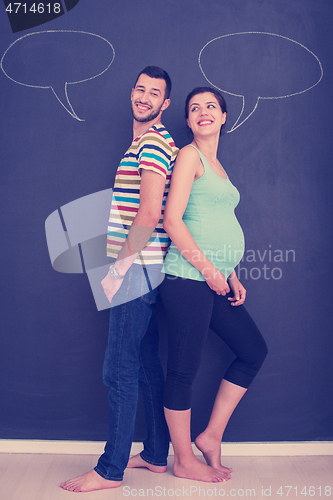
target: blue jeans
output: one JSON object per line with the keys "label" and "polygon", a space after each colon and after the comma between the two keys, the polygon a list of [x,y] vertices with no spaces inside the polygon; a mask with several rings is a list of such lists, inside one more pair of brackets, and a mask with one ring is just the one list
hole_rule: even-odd
{"label": "blue jeans", "polygon": [[[141,453],[142,459],[153,465],[166,466],[169,446],[169,434],[164,415],[163,404],[164,376],[158,355],[158,333],[155,301],[156,300],[158,280],[160,276],[159,268],[152,272],[153,266],[148,266],[150,279],[147,284],[147,272],[140,265],[132,265],[114,299],[115,305],[110,310],[110,319],[109,338],[104,361],[103,374],[104,384],[109,387],[108,399],[109,403],[109,434],[103,455],[99,459],[95,471],[107,480],[121,481],[129,458],[133,436],[138,396],[138,386],[142,391],[148,436],[144,443],[144,449]],[[130,298],[134,295],[138,298],[125,302],[126,297]],[[138,290],[146,293],[138,297]]]}

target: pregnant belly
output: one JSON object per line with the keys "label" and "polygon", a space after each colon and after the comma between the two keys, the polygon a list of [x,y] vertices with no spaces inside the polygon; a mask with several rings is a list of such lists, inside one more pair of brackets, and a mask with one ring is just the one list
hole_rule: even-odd
{"label": "pregnant belly", "polygon": [[[199,223],[192,220],[186,222],[187,226],[198,246],[208,259],[213,263],[215,267],[228,276],[237,265],[243,257],[245,245],[243,231],[235,216],[230,219],[212,228],[202,222]],[[200,230],[198,230],[200,225]]]}

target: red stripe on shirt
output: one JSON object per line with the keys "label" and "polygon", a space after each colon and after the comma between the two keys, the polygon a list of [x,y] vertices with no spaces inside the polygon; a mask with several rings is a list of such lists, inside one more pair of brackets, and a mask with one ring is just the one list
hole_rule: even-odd
{"label": "red stripe on shirt", "polygon": [[120,205],[112,205],[111,209],[116,210],[119,212],[124,211],[136,212],[138,211],[138,207],[133,207],[125,206],[118,204]]}
{"label": "red stripe on shirt", "polygon": [[149,162],[141,160],[140,162],[140,166],[145,165],[151,167],[153,167],[157,169],[163,173],[164,175],[165,173],[165,168],[160,167],[153,162]]}

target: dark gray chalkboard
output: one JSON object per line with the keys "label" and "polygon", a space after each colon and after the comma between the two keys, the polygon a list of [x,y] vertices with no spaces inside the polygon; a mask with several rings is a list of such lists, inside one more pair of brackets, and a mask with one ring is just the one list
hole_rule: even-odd
{"label": "dark gray chalkboard", "polygon": [[[106,440],[107,431],[107,402],[101,372],[108,327],[108,312],[95,291],[99,273],[105,264],[104,244],[108,202],[117,165],[132,139],[130,93],[138,72],[149,63],[166,69],[173,80],[172,103],[162,118],[180,148],[188,142],[182,108],[187,94],[193,87],[211,84],[222,90],[228,103],[227,131],[221,139],[219,158],[242,197],[236,212],[246,237],[246,252],[237,272],[248,291],[247,307],[266,338],[270,353],[260,373],[234,414],[223,438],[228,441],[332,440],[332,312],[331,301],[332,195],[331,125],[332,105],[332,2],[328,0],[163,0],[141,0],[140,5],[129,0],[61,1],[61,12],[44,19],[6,13],[7,1],[0,5],[1,193],[0,438]],[[205,427],[219,382],[233,355],[211,332],[195,387],[193,405],[193,438]],[[145,437],[144,414],[140,403],[134,440],[141,441]],[[161,358],[166,362],[166,335],[162,308],[160,312]]]}

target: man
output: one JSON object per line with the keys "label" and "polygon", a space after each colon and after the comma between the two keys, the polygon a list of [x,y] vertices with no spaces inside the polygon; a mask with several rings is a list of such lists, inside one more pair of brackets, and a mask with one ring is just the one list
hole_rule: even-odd
{"label": "man", "polygon": [[[105,293],[111,303],[109,339],[104,361],[103,376],[104,383],[109,387],[109,434],[104,453],[99,459],[97,466],[90,472],[61,484],[62,489],[79,492],[118,487],[122,483],[124,468],[129,467],[146,467],[154,472],[165,472],[169,443],[169,435],[163,412],[163,398],[164,378],[158,355],[158,337],[155,304],[157,289],[161,276],[160,271],[169,242],[163,227],[163,210],[169,186],[173,165],[178,151],[173,140],[161,123],[161,115],[170,103],[171,82],[167,73],[159,67],[148,66],[139,75],[131,94],[133,118],[133,141],[120,163],[115,178],[107,241],[107,253],[114,261],[102,283]],[[129,460],[134,428],[138,391],[138,385],[142,389],[148,434],[142,452]]]}

